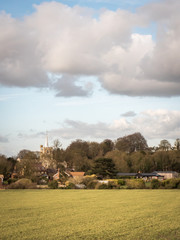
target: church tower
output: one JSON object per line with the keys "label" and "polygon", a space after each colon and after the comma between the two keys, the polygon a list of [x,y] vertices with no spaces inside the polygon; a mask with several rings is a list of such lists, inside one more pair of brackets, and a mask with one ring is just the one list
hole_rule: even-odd
{"label": "church tower", "polygon": [[52,167],[54,165],[53,162],[53,148],[51,147],[49,147],[48,140],[48,134],[46,131],[45,145],[43,146],[44,145],[40,145],[40,159],[42,163],[42,165],[46,168]]}

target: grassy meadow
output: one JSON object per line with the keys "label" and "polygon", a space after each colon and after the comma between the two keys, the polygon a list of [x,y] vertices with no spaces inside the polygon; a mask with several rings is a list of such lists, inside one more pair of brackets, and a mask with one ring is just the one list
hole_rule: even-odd
{"label": "grassy meadow", "polygon": [[4,240],[13,239],[64,239],[62,240],[70,239],[72,240],[77,239],[94,240],[99,239],[106,240],[124,239],[131,240],[151,240],[155,239],[180,240],[180,190],[61,190],[4,190],[0,191],[0,239]]}

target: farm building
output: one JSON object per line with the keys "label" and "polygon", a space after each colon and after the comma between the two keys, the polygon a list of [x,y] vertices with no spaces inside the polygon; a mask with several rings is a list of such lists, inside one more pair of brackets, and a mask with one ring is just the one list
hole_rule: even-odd
{"label": "farm building", "polygon": [[152,173],[158,174],[163,176],[165,180],[166,179],[177,178],[179,176],[178,172],[174,171],[155,171]]}
{"label": "farm building", "polygon": [[117,173],[118,178],[140,178],[144,180],[149,180],[156,179],[163,180],[164,178],[164,176],[159,174],[159,173],[154,172],[152,173],[142,173],[138,172],[140,173]]}
{"label": "farm building", "polygon": [[83,177],[85,173],[86,172],[70,172],[70,175],[74,178],[79,177]]}
{"label": "farm building", "polygon": [[[63,174],[69,177],[75,178],[79,177],[83,177],[85,173],[86,172],[77,172],[67,171],[62,172],[65,173]],[[63,175],[59,170],[59,168],[57,172],[57,173],[53,175],[53,180],[59,180]]]}

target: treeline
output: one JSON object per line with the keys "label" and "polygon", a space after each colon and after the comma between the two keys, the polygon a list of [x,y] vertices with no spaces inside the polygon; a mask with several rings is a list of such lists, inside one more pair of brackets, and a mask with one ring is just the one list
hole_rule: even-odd
{"label": "treeline", "polygon": [[[69,167],[73,168],[77,171],[83,171],[91,173],[94,165],[95,160],[103,157],[112,159],[115,165],[116,170],[119,172],[136,172],[140,171],[142,172],[163,171],[175,171],[180,172],[180,151],[161,151],[153,152],[146,150],[142,150],[134,152],[126,152],[116,149],[114,149],[103,151],[101,147],[103,147],[96,143],[90,144],[90,152],[87,143],[82,141],[78,141],[74,142],[65,150],[61,149],[57,150],[54,150],[54,158],[56,161],[58,167],[61,167],[61,162],[66,161]],[[96,147],[96,151],[92,153],[92,146]],[[88,151],[84,151],[87,146]]]}
{"label": "treeline", "polygon": [[64,151],[60,146],[55,148],[53,154],[56,161],[58,167],[61,167],[61,163],[64,161],[67,162],[69,167],[73,168],[77,171],[84,171],[88,173],[93,173],[93,169],[96,159],[103,158],[108,158],[112,159],[116,169],[119,172],[151,172],[156,170],[167,171],[175,171],[180,172],[180,150],[172,151],[164,151],[164,149],[154,152],[149,148],[145,139],[139,132],[119,139],[115,142],[109,139],[107,139],[100,143],[94,142],[88,142],[80,140],[73,141]]}
{"label": "treeline", "polygon": [[[142,172],[165,171],[175,171],[180,172],[180,150],[166,151],[163,149],[155,152],[149,148],[145,139],[140,133],[134,133],[134,134],[117,139],[114,143],[111,139],[107,139],[100,143],[80,140],[73,141],[66,149],[63,149],[59,140],[54,140],[53,151],[53,160],[49,167],[49,171],[54,168],[54,170],[59,168],[61,169],[65,168],[65,162],[68,168],[77,171],[82,171],[87,173],[85,174],[93,174],[96,160],[102,158],[107,159],[111,159],[114,165],[112,170],[115,172],[136,172],[140,171]],[[32,179],[35,177],[37,170],[40,166],[41,162],[37,153],[27,150],[21,150],[16,158],[7,158],[0,154],[0,174],[4,175],[7,180],[11,175],[14,170],[19,174]],[[20,162],[16,161],[18,157],[22,160]]]}

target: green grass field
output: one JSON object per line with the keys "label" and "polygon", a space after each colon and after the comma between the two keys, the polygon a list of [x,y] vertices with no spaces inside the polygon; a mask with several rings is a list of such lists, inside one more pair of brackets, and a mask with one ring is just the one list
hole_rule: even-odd
{"label": "green grass field", "polygon": [[180,190],[2,190],[0,193],[0,239],[6,240],[11,239],[46,239],[72,239],[90,239],[94,240],[98,239],[107,240],[121,239],[134,240],[151,240],[155,239],[180,240]]}

